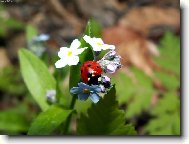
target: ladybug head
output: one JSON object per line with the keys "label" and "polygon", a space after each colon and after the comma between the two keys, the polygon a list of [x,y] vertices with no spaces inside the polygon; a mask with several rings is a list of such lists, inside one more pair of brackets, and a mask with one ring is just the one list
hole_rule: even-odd
{"label": "ladybug head", "polygon": [[88,84],[98,84],[98,79],[101,75],[102,73],[102,69],[101,67],[97,62],[93,61],[88,61],[84,63],[83,64],[81,68],[81,77],[83,81],[84,82]]}

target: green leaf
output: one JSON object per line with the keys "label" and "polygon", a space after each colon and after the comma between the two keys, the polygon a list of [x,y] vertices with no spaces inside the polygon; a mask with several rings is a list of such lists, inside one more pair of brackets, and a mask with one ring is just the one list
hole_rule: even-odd
{"label": "green leaf", "polygon": [[31,25],[28,25],[26,28],[26,34],[27,42],[28,42],[32,41],[33,37],[37,36],[38,34],[37,29]]}
{"label": "green leaf", "polygon": [[28,135],[48,135],[53,134],[54,131],[58,129],[61,124],[65,122],[68,116],[70,115],[72,111],[70,110],[65,110],[60,107],[56,106],[51,106],[47,111],[40,113],[36,119],[35,119],[31,125],[30,129],[29,127]]}
{"label": "green leaf", "polygon": [[113,77],[112,78],[112,82],[116,84],[116,88],[117,92],[116,91],[117,97],[117,99],[120,105],[121,105],[129,101],[129,100],[134,94],[136,90],[136,88],[134,86],[132,79],[124,73],[123,72],[119,72]]}
{"label": "green leaf", "polygon": [[78,125],[77,130],[78,134],[83,135],[134,135],[137,133],[131,125],[125,125],[125,112],[121,110],[118,109],[118,102],[116,101],[115,92],[115,87],[113,87],[104,97],[104,98],[100,100],[97,104],[92,104],[92,107],[88,109],[88,111],[87,115],[81,114],[80,118],[78,121]]}
{"label": "green leaf", "polygon": [[4,131],[4,134],[16,134],[22,132],[26,132],[28,130],[29,126],[29,124],[26,118],[26,114],[23,114],[19,112],[14,109],[7,109],[9,110],[0,111],[0,131]]}
{"label": "green leaf", "polygon": [[75,108],[76,109],[78,114],[82,113],[86,113],[88,108],[90,108],[92,104],[92,101],[89,99],[85,100],[87,101],[78,101],[80,100],[76,101]]}
{"label": "green leaf", "polygon": [[6,7],[1,5],[0,3],[0,14],[1,12],[0,17],[0,36],[3,37],[7,36],[7,33],[8,35],[10,29],[13,30],[11,29],[18,30],[22,30],[25,26],[24,24],[16,19],[9,17],[3,15],[3,13],[6,13]]}
{"label": "green leaf", "polygon": [[145,131],[149,132],[152,135],[180,135],[180,101],[178,97],[175,93],[171,92],[167,93],[166,93],[162,99],[160,99],[157,105],[154,109],[151,110],[153,115],[156,115],[156,117],[152,119],[149,123],[145,128]]}
{"label": "green leaf", "polygon": [[[26,87],[23,82],[22,79],[21,75],[20,70],[19,71],[16,67],[10,66],[5,68],[0,71],[0,90],[6,93],[6,94],[10,94],[14,96],[17,96],[25,94],[26,90]],[[13,76],[14,74],[14,78]]]}
{"label": "green leaf", "polygon": [[131,118],[136,115],[139,115],[142,111],[143,110],[148,110],[150,106],[151,99],[154,89],[153,91],[152,81],[145,73],[140,70],[137,69],[133,67],[129,70],[133,72],[134,79],[133,77],[130,77],[125,74],[126,73],[120,72],[116,75],[116,76],[112,78],[114,83],[116,84],[117,96],[120,106],[121,105],[126,103],[127,104],[126,115],[127,118]]}
{"label": "green leaf", "polygon": [[152,114],[157,115],[161,115],[165,114],[170,113],[170,114],[178,111],[179,113],[180,109],[180,102],[179,98],[176,94],[176,91],[175,93],[171,92],[167,92],[169,93],[165,93],[163,98],[159,100],[159,101],[156,107],[152,110]]}
{"label": "green leaf", "polygon": [[159,49],[160,51],[160,56],[156,58],[155,57],[155,62],[160,65],[160,67],[164,69],[161,71],[155,72],[155,76],[160,80],[162,84],[166,89],[166,91],[162,94],[162,98],[159,98],[159,100],[155,107],[152,109],[150,109],[151,114],[154,116],[145,127],[144,130],[150,134],[153,135],[180,135],[180,99],[178,91],[180,87],[180,41],[179,37],[178,37],[173,34],[169,32],[167,32],[164,36],[161,41],[161,45]]}
{"label": "green leaf", "polygon": [[90,19],[87,24],[86,31],[85,29],[85,34],[91,37],[101,37],[102,33],[102,28],[100,24],[94,19]]}
{"label": "green leaf", "polygon": [[162,83],[165,88],[170,91],[176,90],[176,89],[180,88],[180,81],[176,76],[169,74],[168,74],[164,72],[165,73],[161,72],[155,72],[155,76],[160,80],[161,80]]}
{"label": "green leaf", "polygon": [[168,115],[162,115],[155,119],[151,120],[147,126],[145,127],[145,131],[149,132],[151,136],[152,135],[180,135],[180,115],[176,113],[171,115],[167,114]]}
{"label": "green leaf", "polygon": [[160,66],[166,70],[167,70],[177,75],[178,76],[180,76],[180,41],[179,37],[175,36],[173,33],[167,32],[162,39],[160,43],[161,44],[159,49],[160,51],[160,56],[155,58],[155,62],[160,65]]}
{"label": "green leaf", "polygon": [[21,71],[24,81],[26,84],[30,92],[36,101],[38,103],[42,110],[46,110],[49,106],[47,103],[46,98],[46,92],[53,89],[56,90],[56,82],[52,75],[50,74],[48,69],[42,61],[31,52],[25,49],[21,49],[19,52],[19,57],[20,61]]}

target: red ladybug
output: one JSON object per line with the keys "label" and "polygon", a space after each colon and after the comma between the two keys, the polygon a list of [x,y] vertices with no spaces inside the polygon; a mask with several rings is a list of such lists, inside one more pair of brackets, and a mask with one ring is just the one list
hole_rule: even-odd
{"label": "red ladybug", "polygon": [[98,84],[98,79],[101,75],[102,73],[102,69],[101,67],[97,62],[93,61],[88,61],[84,63],[83,64],[81,68],[81,77],[84,83],[86,83],[90,85],[91,84]]}

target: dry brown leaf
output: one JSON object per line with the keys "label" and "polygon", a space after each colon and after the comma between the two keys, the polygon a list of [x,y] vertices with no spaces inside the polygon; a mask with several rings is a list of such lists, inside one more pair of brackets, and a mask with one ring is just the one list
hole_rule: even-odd
{"label": "dry brown leaf", "polygon": [[157,66],[153,63],[152,56],[153,55],[158,55],[159,53],[155,45],[150,41],[145,39],[145,37],[140,34],[132,29],[130,28],[125,28],[121,26],[116,26],[118,27],[112,27],[108,28],[103,31],[103,38],[106,43],[108,43],[113,44],[117,46],[117,52],[121,55],[122,59],[122,64],[125,66],[131,64],[142,70],[148,75],[152,77],[153,77],[153,70],[154,66]]}
{"label": "dry brown leaf", "polygon": [[131,27],[136,30],[144,34],[144,35],[148,35],[149,34],[151,29],[158,26],[167,26],[176,30],[179,29],[180,25],[180,14],[179,10],[174,8],[168,7],[165,8],[153,6],[147,6],[145,7],[139,7],[131,9],[127,14],[120,19],[119,24],[126,27]]}

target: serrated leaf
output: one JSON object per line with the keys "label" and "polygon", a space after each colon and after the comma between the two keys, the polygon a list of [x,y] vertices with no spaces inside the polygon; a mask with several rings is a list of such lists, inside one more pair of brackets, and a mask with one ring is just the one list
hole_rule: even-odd
{"label": "serrated leaf", "polygon": [[32,41],[33,37],[37,36],[38,34],[37,29],[31,25],[27,25],[26,30],[26,34],[27,42],[28,42]]}
{"label": "serrated leaf", "polygon": [[159,65],[165,69],[174,73],[178,75],[179,77],[180,73],[180,41],[179,37],[175,36],[173,33],[167,32],[162,39],[160,43],[161,45],[159,49],[160,51],[160,56],[156,58],[155,57],[155,62],[159,64]]}
{"label": "serrated leaf", "polygon": [[180,115],[176,113],[171,115],[167,114],[168,115],[162,115],[155,119],[151,120],[147,126],[145,127],[145,131],[149,132],[151,136],[152,135],[180,135]]}
{"label": "serrated leaf", "polygon": [[89,99],[85,100],[87,101],[76,101],[75,105],[75,109],[76,109],[78,114],[82,113],[86,113],[88,108],[90,108],[92,104],[92,101]]}
{"label": "serrated leaf", "polygon": [[172,91],[177,89],[180,88],[180,81],[176,76],[168,74],[164,72],[165,73],[161,72],[155,72],[155,76],[160,80],[163,85],[167,90]]}
{"label": "serrated leaf", "polygon": [[134,94],[136,90],[134,87],[134,85],[132,79],[124,73],[122,72],[118,72],[116,76],[112,77],[113,84],[114,83],[116,84],[116,88],[117,92],[116,91],[117,97],[117,99],[120,105],[121,105],[129,101],[129,100]]}
{"label": "serrated leaf", "polygon": [[21,71],[24,81],[25,82],[27,87],[34,98],[43,111],[47,109],[50,106],[47,104],[46,97],[46,92],[53,89],[56,90],[56,82],[52,75],[50,74],[48,69],[44,63],[36,56],[31,52],[25,49],[21,49],[20,51],[19,49],[19,57],[21,69]]}
{"label": "serrated leaf", "polygon": [[150,106],[151,98],[153,93],[152,80],[140,70],[137,69],[133,67],[129,70],[133,72],[134,79],[128,76],[124,73],[120,72],[113,78],[113,80],[116,84],[117,94],[117,98],[119,102],[120,105],[125,103],[127,104],[126,115],[127,118],[130,118],[136,115],[141,114],[139,113],[143,110],[147,110]]}
{"label": "serrated leaf", "polygon": [[156,118],[153,118],[145,128],[145,131],[149,132],[152,135],[180,135],[180,101],[178,97],[175,93],[171,92],[167,93],[166,93],[162,99],[160,99],[157,105],[154,109],[150,110],[152,111],[152,114],[156,115]]}
{"label": "serrated leaf", "polygon": [[156,107],[152,110],[152,114],[159,115],[165,114],[168,113],[172,113],[176,112],[180,110],[180,101],[177,95],[176,96],[176,91],[175,93],[171,92],[167,93],[165,93],[164,97],[161,99],[159,101]]}
{"label": "serrated leaf", "polygon": [[36,119],[35,119],[31,125],[30,129],[29,127],[28,135],[49,135],[53,134],[54,131],[59,128],[60,125],[66,121],[67,117],[71,114],[72,110],[65,110],[60,107],[56,106],[51,106],[47,111],[40,113]]}
{"label": "serrated leaf", "polygon": [[161,41],[161,45],[159,49],[160,51],[160,57],[155,58],[156,63],[158,63],[163,70],[161,71],[155,72],[155,76],[161,81],[162,85],[166,88],[166,93],[165,91],[162,95],[163,98],[159,98],[158,102],[154,108],[150,110],[151,112],[155,117],[156,118],[151,119],[149,123],[146,126],[144,130],[150,134],[153,135],[180,135],[180,98],[177,91],[179,90],[180,86],[180,78],[179,80],[180,74],[180,42],[179,37],[175,36],[171,33],[167,32]]}
{"label": "serrated leaf", "polygon": [[88,115],[81,114],[79,121],[78,119],[78,124],[77,131],[79,135],[134,135],[137,133],[131,125],[125,125],[125,115],[124,111],[118,109],[118,103],[116,100],[115,91],[115,87],[113,87],[104,97],[104,98],[100,100],[97,104],[92,104],[91,108],[88,109]]}

